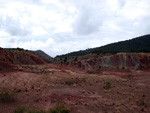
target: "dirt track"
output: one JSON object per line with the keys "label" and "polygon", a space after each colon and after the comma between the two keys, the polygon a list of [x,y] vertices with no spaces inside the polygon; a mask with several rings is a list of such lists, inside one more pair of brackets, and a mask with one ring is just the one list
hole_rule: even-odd
{"label": "dirt track", "polygon": [[[21,71],[5,72],[0,72],[0,92],[5,91],[9,91],[14,93],[15,99],[16,101],[12,103],[6,103],[0,102],[0,113],[12,113],[18,106],[22,106],[28,109],[39,109],[47,111],[54,105],[57,103],[63,103],[70,106],[74,107],[72,113],[139,113],[143,112],[148,113],[150,112],[150,72],[135,71],[127,72],[106,72],[104,71],[99,74],[90,74],[80,71],[76,69],[72,70],[64,66],[50,65],[41,65],[39,66],[35,65],[29,66],[31,65],[22,66]],[[110,81],[111,86],[107,88],[106,83]],[[144,104],[140,102],[144,102]]]}

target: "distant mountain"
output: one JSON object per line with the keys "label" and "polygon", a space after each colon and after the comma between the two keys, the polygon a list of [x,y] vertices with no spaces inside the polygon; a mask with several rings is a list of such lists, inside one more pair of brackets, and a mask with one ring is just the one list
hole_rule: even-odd
{"label": "distant mountain", "polygon": [[44,56],[47,58],[52,59],[52,57],[47,54],[43,51],[42,50],[33,51],[36,53]]}
{"label": "distant mountain", "polygon": [[99,47],[95,48],[93,48],[85,50],[73,52],[66,54],[58,56],[57,57],[63,58],[67,56],[81,56],[94,53],[97,54],[104,54],[108,53],[115,54],[121,52],[131,53],[136,52],[136,53],[141,52],[147,53],[150,52],[150,35],[146,35],[142,36],[128,40],[124,41],[122,41],[114,43]]}

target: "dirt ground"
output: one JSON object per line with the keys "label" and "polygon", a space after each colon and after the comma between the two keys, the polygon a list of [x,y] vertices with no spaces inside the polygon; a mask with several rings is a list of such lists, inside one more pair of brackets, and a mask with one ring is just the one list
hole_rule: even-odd
{"label": "dirt ground", "polygon": [[0,93],[6,91],[12,92],[14,95],[15,101],[10,103],[4,102],[0,102],[0,113],[14,113],[14,109],[16,109],[19,105],[28,109],[37,109],[47,111],[53,106],[58,103],[62,103],[73,108],[72,113],[143,113],[150,113],[150,72],[137,71],[123,72],[118,72],[104,71],[99,74],[92,74],[86,73],[80,70],[74,69],[70,69],[64,66],[61,66],[49,64],[50,65],[26,65],[20,66],[20,70],[16,71],[0,72]]}

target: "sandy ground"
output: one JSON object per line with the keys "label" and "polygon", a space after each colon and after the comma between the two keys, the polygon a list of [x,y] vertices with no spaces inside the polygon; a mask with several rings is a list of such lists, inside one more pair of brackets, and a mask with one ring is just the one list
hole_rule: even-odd
{"label": "sandy ground", "polygon": [[[89,74],[75,69],[71,70],[64,66],[60,66],[49,64],[51,65],[25,65],[20,67],[20,71],[0,72],[0,92],[8,91],[14,93],[15,101],[10,103],[0,102],[0,113],[12,113],[19,105],[28,109],[37,109],[47,111],[53,106],[58,103],[62,103],[73,108],[72,113],[142,113],[142,112],[146,113],[150,113],[150,72],[135,71],[127,72],[102,72],[99,74]],[[107,87],[106,83],[111,83],[110,87]]]}

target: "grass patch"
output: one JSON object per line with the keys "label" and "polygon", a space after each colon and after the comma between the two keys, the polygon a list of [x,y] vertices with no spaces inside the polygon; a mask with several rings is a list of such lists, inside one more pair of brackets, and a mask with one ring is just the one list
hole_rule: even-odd
{"label": "grass patch", "polygon": [[47,113],[44,111],[33,110],[28,112],[26,113]]}
{"label": "grass patch", "polygon": [[73,80],[66,80],[66,84],[69,85],[73,85]]}
{"label": "grass patch", "polygon": [[29,110],[23,107],[17,107],[14,111],[14,113],[71,113],[72,109],[72,107],[64,105],[65,104],[56,104],[56,105],[52,107],[49,111],[45,111],[35,110]]}
{"label": "grass patch", "polygon": [[122,67],[122,69],[125,69],[125,67]]}
{"label": "grass patch", "polygon": [[68,107],[62,104],[58,104],[56,105],[52,108],[51,108],[49,113],[69,113],[73,110],[72,109],[71,107]]}
{"label": "grass patch", "polygon": [[107,89],[111,88],[111,84],[112,86],[111,82],[106,82],[105,85],[105,89]]}
{"label": "grass patch", "polygon": [[0,101],[3,102],[14,102],[15,101],[14,94],[6,91],[7,92],[4,92],[0,93]]}
{"label": "grass patch", "polygon": [[99,70],[101,67],[102,66],[99,66]]}
{"label": "grass patch", "polygon": [[70,86],[76,84],[81,84],[86,82],[86,78],[73,78],[75,79],[70,79],[65,81],[65,85],[66,84]]}
{"label": "grass patch", "polygon": [[50,113],[48,112],[37,110],[28,110],[23,107],[17,107],[14,111],[14,113]]}
{"label": "grass patch", "polygon": [[14,111],[14,113],[25,113],[25,108],[23,107],[17,107]]}

